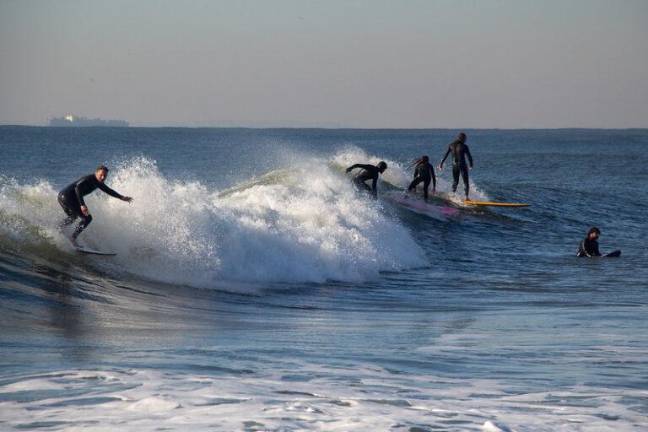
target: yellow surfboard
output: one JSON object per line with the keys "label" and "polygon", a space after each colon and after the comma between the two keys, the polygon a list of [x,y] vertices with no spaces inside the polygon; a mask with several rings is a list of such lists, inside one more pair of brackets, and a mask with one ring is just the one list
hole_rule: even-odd
{"label": "yellow surfboard", "polygon": [[465,200],[464,203],[465,205],[476,206],[482,206],[505,207],[528,207],[530,204],[522,203],[517,203],[497,202],[477,201],[469,200]]}

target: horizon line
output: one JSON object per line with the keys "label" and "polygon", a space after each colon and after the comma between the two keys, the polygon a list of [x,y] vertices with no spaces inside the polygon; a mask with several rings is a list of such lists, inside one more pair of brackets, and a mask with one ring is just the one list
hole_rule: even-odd
{"label": "horizon line", "polygon": [[0,127],[18,127],[41,128],[64,129],[96,129],[100,128],[113,129],[232,129],[263,130],[309,129],[316,130],[430,130],[451,130],[455,131],[468,130],[551,130],[639,130],[648,129],[648,126],[612,127],[566,126],[552,127],[533,126],[529,127],[415,127],[368,127],[346,126],[216,126],[178,125],[131,125],[123,127],[115,126],[53,126],[38,124],[0,123]]}

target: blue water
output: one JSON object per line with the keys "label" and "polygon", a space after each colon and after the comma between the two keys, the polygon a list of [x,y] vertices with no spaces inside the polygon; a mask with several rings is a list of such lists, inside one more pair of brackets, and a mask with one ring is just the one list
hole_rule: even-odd
{"label": "blue water", "polygon": [[[457,130],[402,130],[63,128],[0,127],[0,430],[321,430],[628,431],[648,428],[648,263],[646,207],[648,200],[648,130],[466,130],[475,165],[471,175],[473,198],[530,203],[527,209],[475,209],[434,201],[455,212],[445,217],[428,217],[398,206],[385,197],[411,179],[410,160],[427,153],[436,167]],[[96,192],[86,200],[95,220],[81,238],[89,246],[118,252],[114,259],[76,254],[56,227],[63,215],[56,201],[56,191],[102,162],[112,167],[106,184],[135,199],[132,206]],[[388,162],[377,202],[354,190],[342,169],[351,163]],[[620,259],[576,259],[575,252],[588,227],[601,228],[601,251],[623,250]],[[440,193],[449,193],[450,170],[438,172]]]}

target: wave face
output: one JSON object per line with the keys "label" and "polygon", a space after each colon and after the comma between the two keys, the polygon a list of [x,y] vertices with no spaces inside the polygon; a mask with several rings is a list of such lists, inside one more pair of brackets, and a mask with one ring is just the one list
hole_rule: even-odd
{"label": "wave face", "polygon": [[[288,169],[279,169],[220,192],[199,182],[170,179],[162,174],[153,160],[141,157],[127,161],[110,173],[109,185],[121,193],[135,198],[132,206],[96,191],[86,199],[95,219],[80,238],[87,244],[102,250],[116,251],[117,256],[110,267],[140,276],[166,282],[207,287],[219,280],[266,282],[281,281],[319,282],[327,280],[358,281],[376,277],[380,271],[393,271],[425,264],[422,251],[404,226],[384,211],[380,203],[359,194],[345,177],[321,160],[303,160]],[[3,234],[17,242],[44,243],[66,252],[72,251],[56,226],[64,216],[56,201],[56,189],[46,181],[25,185],[4,179],[0,189]]]}

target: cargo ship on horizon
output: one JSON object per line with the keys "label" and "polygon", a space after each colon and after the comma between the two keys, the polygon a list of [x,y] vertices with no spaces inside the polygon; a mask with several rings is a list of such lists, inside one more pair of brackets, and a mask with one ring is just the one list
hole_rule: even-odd
{"label": "cargo ship on horizon", "polygon": [[69,114],[62,117],[57,117],[49,119],[49,126],[58,127],[129,127],[129,123],[123,120],[106,120],[98,118],[91,119],[85,117]]}

